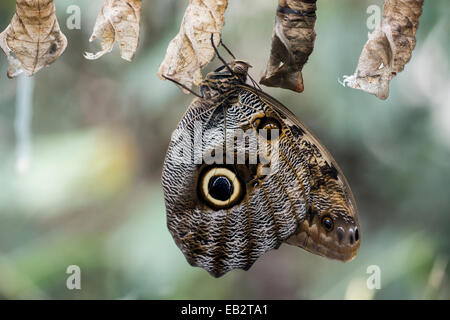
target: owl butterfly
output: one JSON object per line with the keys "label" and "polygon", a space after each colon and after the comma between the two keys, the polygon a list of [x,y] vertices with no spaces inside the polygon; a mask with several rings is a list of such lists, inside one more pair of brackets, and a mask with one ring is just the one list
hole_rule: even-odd
{"label": "owl butterfly", "polygon": [[166,205],[168,229],[189,263],[194,266],[202,267],[216,278],[235,268],[248,270],[259,257],[269,250],[278,248],[283,243],[294,245],[328,258],[348,261],[356,255],[360,242],[359,220],[354,199],[345,177],[329,153],[312,133],[283,105],[257,88],[246,84],[250,65],[237,59],[228,64],[222,59],[212,41],[215,52],[224,65],[206,76],[200,87],[201,94],[192,102],[172,136],[163,167],[162,180]]}

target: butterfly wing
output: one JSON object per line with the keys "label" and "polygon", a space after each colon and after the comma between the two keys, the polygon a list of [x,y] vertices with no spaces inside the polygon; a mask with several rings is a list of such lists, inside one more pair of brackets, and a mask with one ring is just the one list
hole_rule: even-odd
{"label": "butterfly wing", "polygon": [[[284,242],[297,245],[315,253],[343,260],[347,258],[339,247],[349,249],[344,245],[326,246],[339,228],[349,228],[344,224],[357,221],[356,209],[348,184],[329,154],[292,113],[271,97],[250,87],[241,86],[233,96],[225,96],[219,101],[214,102],[203,99],[195,99],[173,134],[164,165],[162,179],[166,205],[168,227],[175,241],[191,265],[202,267],[216,277],[236,268],[247,270],[264,253],[279,246]],[[259,132],[264,128],[279,129],[279,136],[264,136],[269,152],[255,161],[251,161],[251,155],[258,152],[259,143],[256,148],[247,139],[243,146],[236,146],[236,132],[254,133],[260,142]],[[326,216],[334,220],[333,230],[323,232],[321,222]],[[339,221],[343,215],[348,222]],[[242,149],[248,149],[242,155]]]}
{"label": "butterfly wing", "polygon": [[[303,185],[302,189],[294,189],[296,196],[306,197],[306,219],[301,223],[296,231],[286,242],[303,248],[313,253],[333,259],[348,261],[355,257],[360,245],[360,231],[359,218],[355,201],[347,180],[336,162],[328,151],[314,134],[309,131],[294,114],[274,98],[261,91],[248,86],[243,86],[245,90],[243,95],[248,97],[245,104],[251,105],[260,102],[265,105],[267,113],[273,113],[280,118],[283,125],[283,131],[280,137],[280,162],[287,162],[290,172],[284,170],[284,173],[298,176]],[[288,150],[294,151],[288,154]]]}

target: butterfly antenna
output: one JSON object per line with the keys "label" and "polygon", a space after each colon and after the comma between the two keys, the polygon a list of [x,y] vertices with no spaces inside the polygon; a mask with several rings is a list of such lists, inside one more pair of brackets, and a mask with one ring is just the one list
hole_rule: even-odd
{"label": "butterfly antenna", "polygon": [[[229,48],[223,43],[222,38],[220,41],[220,44],[235,61],[236,59],[236,58]],[[257,82],[252,78],[250,74],[248,74],[248,76],[250,79],[254,87],[260,90],[261,90],[261,88]]]}
{"label": "butterfly antenna", "polygon": [[235,75],[235,74],[227,62],[223,59],[219,53],[217,48],[214,43],[214,33],[211,33],[211,40],[212,46],[216,54],[219,59],[233,76]]}
{"label": "butterfly antenna", "polygon": [[220,41],[220,45],[224,48],[233,59],[236,60],[235,56],[234,55],[228,47],[223,43],[222,38]]}
{"label": "butterfly antenna", "polygon": [[194,91],[183,84],[173,79],[168,77],[163,74],[162,75],[163,78],[172,82],[184,89],[191,93],[192,94],[202,99],[204,98],[203,96],[195,92]]}

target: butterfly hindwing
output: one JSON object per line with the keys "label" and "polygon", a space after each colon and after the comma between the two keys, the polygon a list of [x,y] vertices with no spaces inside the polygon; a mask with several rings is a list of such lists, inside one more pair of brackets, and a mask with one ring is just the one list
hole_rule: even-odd
{"label": "butterfly hindwing", "polygon": [[[244,85],[245,95],[255,96],[260,100],[274,113],[280,118],[283,128],[279,141],[280,167],[283,168],[283,164],[290,168],[282,171],[288,175],[297,176],[300,187],[294,189],[293,194],[300,192],[306,200],[306,217],[297,230],[286,242],[293,245],[299,246],[309,251],[329,258],[347,261],[355,256],[359,247],[360,234],[359,219],[354,198],[346,179],[336,162],[324,146],[287,108],[270,96],[253,88]],[[328,229],[324,223],[329,216],[333,225]]]}
{"label": "butterfly hindwing", "polygon": [[[355,256],[359,246],[359,223],[354,200],[347,182],[341,171],[329,153],[323,146],[290,111],[268,95],[259,90],[241,83],[230,85],[221,77],[220,90],[229,87],[229,91],[212,91],[216,95],[206,99],[195,99],[186,112],[174,133],[168,149],[163,169],[162,181],[165,197],[168,228],[177,244],[191,265],[201,267],[217,277],[235,268],[247,270],[264,253],[285,243],[296,245],[316,254],[345,261]],[[217,77],[204,81],[208,85],[214,85]]]}

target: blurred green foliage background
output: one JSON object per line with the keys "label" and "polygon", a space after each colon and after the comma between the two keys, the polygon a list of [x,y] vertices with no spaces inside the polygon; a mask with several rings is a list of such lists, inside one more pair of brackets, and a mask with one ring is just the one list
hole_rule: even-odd
{"label": "blurred green foliage background", "polygon": [[[171,133],[192,99],[170,83],[155,76],[168,44],[178,31],[188,0],[143,0],[140,47],[132,64],[120,59],[118,49],[97,61],[84,60],[83,52],[98,49],[98,43],[90,44],[88,40],[103,1],[73,0],[56,0],[58,20],[69,41],[68,49],[57,62],[34,76],[32,135],[32,157],[29,170],[22,174],[16,170],[17,141],[14,129],[18,81],[6,78],[7,60],[2,53],[0,60],[0,298],[103,299],[325,299],[449,299],[450,209],[450,81],[449,55],[450,5],[448,0],[425,1],[417,35],[417,46],[405,70],[392,80],[390,97],[384,102],[368,94],[340,86],[338,79],[353,73],[368,33],[366,8],[372,4],[382,6],[383,1],[318,0],[315,48],[304,70],[305,92],[300,94],[271,88],[265,89],[290,108],[327,146],[347,176],[358,203],[361,218],[362,244],[357,258],[345,264],[313,255],[287,244],[265,255],[247,272],[235,270],[216,280],[202,269],[190,267],[173,241],[166,227],[164,202],[160,180],[161,168]],[[269,56],[276,0],[230,0],[223,37],[236,56],[253,64],[251,74],[259,80]],[[66,289],[66,268],[70,265],[81,266],[82,290]],[[68,30],[66,8],[74,4],[81,7],[81,30]],[[2,0],[0,4],[0,30],[6,28],[15,10],[14,0]],[[366,286],[369,265],[378,265],[381,271],[381,290],[369,290]]]}

